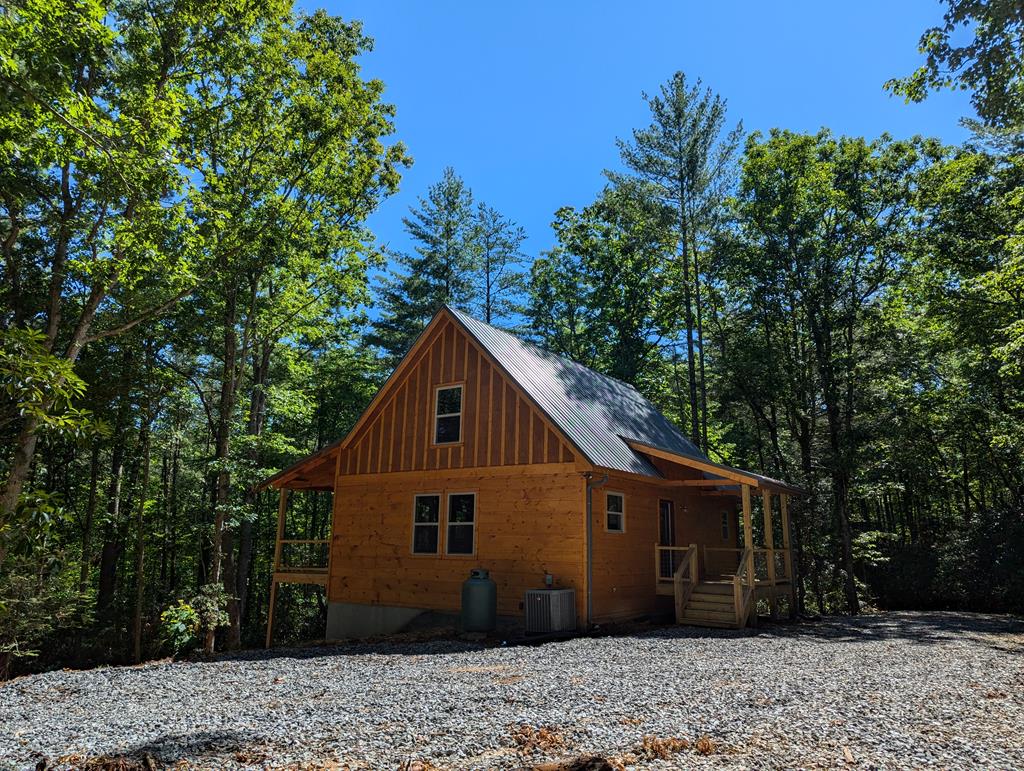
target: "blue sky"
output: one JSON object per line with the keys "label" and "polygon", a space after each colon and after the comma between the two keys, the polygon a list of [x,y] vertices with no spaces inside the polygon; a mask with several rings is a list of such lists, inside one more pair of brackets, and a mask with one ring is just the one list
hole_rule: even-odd
{"label": "blue sky", "polygon": [[363,58],[364,75],[384,81],[387,100],[396,106],[397,137],[406,143],[416,163],[405,174],[400,192],[381,206],[368,223],[381,241],[401,250],[409,248],[400,219],[449,164],[463,177],[476,195],[525,227],[529,237],[525,249],[533,256],[552,245],[550,222],[558,206],[588,204],[603,185],[602,170],[617,165],[616,139],[649,122],[640,92],[653,92],[677,70],[700,79],[728,100],[731,120],[742,120],[748,132],[776,127],[812,132],[827,126],[837,133],[874,137],[886,131],[899,139],[921,133],[957,143],[967,136],[957,121],[971,112],[966,94],[938,93],[921,105],[907,105],[882,90],[887,78],[907,74],[918,65],[917,41],[924,28],[940,23],[943,7],[935,0],[861,0],[852,3],[829,0],[627,2],[461,2],[360,0],[327,3],[328,12],[361,21],[375,42],[374,51]]}

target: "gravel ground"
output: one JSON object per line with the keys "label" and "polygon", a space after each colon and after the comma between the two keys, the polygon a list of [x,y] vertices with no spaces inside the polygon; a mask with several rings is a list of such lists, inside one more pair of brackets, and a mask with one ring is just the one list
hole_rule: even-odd
{"label": "gravel ground", "polygon": [[[80,767],[90,757],[130,755],[160,765],[181,762],[204,768],[308,768],[395,769],[413,759],[444,769],[517,768],[593,752],[641,767],[957,767],[1023,768],[1024,756],[1024,622],[1006,617],[940,613],[890,613],[796,625],[765,625],[752,632],[722,632],[676,627],[647,628],[620,635],[526,646],[489,648],[455,641],[328,647],[258,653],[215,660],[49,673],[21,678],[0,686],[0,768],[31,768],[44,759],[58,767]],[[636,749],[651,736],[708,742],[655,761]]]}

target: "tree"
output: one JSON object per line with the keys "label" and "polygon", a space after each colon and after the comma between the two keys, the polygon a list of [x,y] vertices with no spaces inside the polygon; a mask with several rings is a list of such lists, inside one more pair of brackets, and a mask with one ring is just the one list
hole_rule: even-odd
{"label": "tree", "polygon": [[[233,533],[243,520],[231,488],[232,440],[239,427],[238,400],[253,355],[257,376],[253,391],[265,388],[269,356],[277,342],[327,320],[331,311],[346,309],[365,299],[367,261],[377,259],[360,224],[382,199],[397,189],[398,169],[406,160],[402,146],[385,147],[380,139],[392,131],[390,106],[380,103],[381,83],[361,80],[355,58],[371,44],[359,26],[319,12],[308,17],[290,15],[267,21],[238,51],[238,69],[204,72],[199,85],[205,101],[232,107],[190,114],[201,164],[197,195],[204,215],[198,224],[207,241],[213,280],[203,286],[187,313],[202,318],[203,334],[212,334],[205,349],[215,354],[216,370],[203,373],[216,382],[218,392],[213,416],[214,452],[209,468],[214,519],[208,582],[225,582],[228,597],[243,588],[235,574]],[[239,604],[232,598],[228,609],[236,643],[240,627]],[[208,626],[205,648],[213,650],[213,626]]]}
{"label": "tree", "polygon": [[382,312],[368,337],[370,343],[382,347],[393,360],[404,354],[432,316],[442,305],[447,304],[470,311],[475,297],[474,277],[476,250],[473,243],[475,227],[472,192],[452,168],[447,167],[441,180],[428,188],[426,198],[419,198],[419,208],[410,208],[410,215],[402,219],[406,232],[415,243],[415,255],[396,253],[391,256],[405,271],[390,270],[378,292]]}
{"label": "tree", "polygon": [[526,236],[524,229],[505,217],[497,210],[481,202],[477,207],[473,225],[472,240],[478,285],[476,292],[481,316],[486,323],[510,322],[522,314],[522,296],[525,290],[525,274],[522,269],[524,258],[521,248]]}
{"label": "tree", "polygon": [[661,342],[677,328],[672,289],[679,283],[672,264],[664,258],[671,245],[671,214],[635,183],[608,187],[596,202],[579,211],[567,207],[558,211],[554,225],[560,256],[574,256],[576,263],[563,278],[558,268],[553,276],[550,263],[535,268],[532,317],[536,320],[535,330],[541,335],[542,344],[556,352],[580,356],[588,353],[578,345],[578,307],[584,307],[591,366],[646,390],[648,377],[660,358]]}
{"label": "tree", "polygon": [[935,149],[920,142],[894,142],[886,136],[870,144],[862,139],[836,138],[824,131],[813,137],[774,130],[766,139],[757,134],[748,139],[736,205],[736,227],[746,255],[746,269],[733,268],[731,282],[756,281],[742,296],[750,298],[762,291],[779,292],[798,307],[811,350],[827,435],[824,462],[828,471],[847,609],[853,614],[860,610],[855,578],[851,518],[852,483],[862,436],[859,423],[865,394],[870,393],[870,359],[880,339],[870,334],[887,290],[897,280],[916,221],[912,205],[913,182],[924,158]]}
{"label": "tree", "polygon": [[[688,373],[687,379],[691,437],[695,444],[707,449],[707,397],[704,377],[703,308],[701,300],[701,252],[707,247],[722,213],[722,203],[732,181],[734,157],[742,135],[741,124],[725,133],[726,101],[698,81],[690,87],[683,72],[676,72],[654,97],[643,94],[651,112],[652,122],[647,128],[634,130],[631,141],[618,140],[622,162],[633,176],[642,181],[674,212],[675,228],[682,279],[680,283]],[[607,172],[613,182],[625,178],[621,173]]]}
{"label": "tree", "polygon": [[[3,253],[4,326],[39,328],[43,332],[42,349],[73,364],[88,343],[113,336],[165,311],[174,302],[192,291],[201,240],[189,220],[187,155],[182,155],[182,116],[187,104],[196,101],[197,72],[204,66],[217,66],[249,31],[255,16],[215,2],[196,10],[165,3],[143,9],[135,3],[56,5],[40,0],[19,0],[0,15],[0,237]],[[37,414],[24,417],[13,440],[0,502],[0,529],[11,519],[32,465],[42,422]]]}
{"label": "tree", "polygon": [[[926,57],[925,63],[909,77],[887,81],[885,88],[914,102],[922,102],[932,90],[949,88],[972,91],[971,102],[985,126],[1019,132],[1024,126],[1024,8],[1018,0],[944,0],[947,9],[941,26],[927,29],[920,38],[919,49]],[[961,28],[969,28],[969,39],[958,45],[963,36]]]}

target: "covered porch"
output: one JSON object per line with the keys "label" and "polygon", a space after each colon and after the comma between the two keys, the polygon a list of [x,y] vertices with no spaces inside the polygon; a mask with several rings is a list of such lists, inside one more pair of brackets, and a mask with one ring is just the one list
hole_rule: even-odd
{"label": "covered porch", "polygon": [[[282,584],[323,586],[326,594],[330,571],[333,498],[337,458],[333,444],[320,452],[285,469],[261,483],[256,490],[276,489],[278,493],[277,522],[275,534],[265,645],[268,649],[272,645],[279,588]],[[315,498],[327,496],[327,507],[316,505]]]}
{"label": "covered porch", "polygon": [[736,545],[693,543],[681,545],[653,544],[655,594],[674,597],[676,623],[737,628],[756,623],[760,607],[773,618],[779,617],[781,608],[791,617],[796,614],[796,585],[793,566],[790,508],[791,498],[802,493],[800,489],[759,474],[669,452],[631,441],[633,449],[668,464],[701,472],[701,478],[665,479],[661,485],[695,488],[698,495],[732,500],[735,508],[730,515]]}
{"label": "covered porch", "polygon": [[[694,544],[682,546],[654,545],[656,594],[675,596],[676,622],[740,627],[756,622],[759,604],[763,602],[772,618],[778,617],[781,604],[790,616],[795,615],[796,604],[789,517],[789,494],[757,490],[762,524],[760,543],[755,546],[752,505],[753,489],[748,485],[741,485],[737,494],[743,502],[736,516],[743,536],[743,547],[723,547]],[[780,524],[781,538],[776,540],[776,523]]]}

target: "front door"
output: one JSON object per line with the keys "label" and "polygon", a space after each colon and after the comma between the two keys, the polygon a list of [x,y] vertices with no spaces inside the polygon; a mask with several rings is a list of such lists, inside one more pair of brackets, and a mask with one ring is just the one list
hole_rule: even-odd
{"label": "front door", "polygon": [[[675,546],[675,531],[674,502],[670,500],[659,500],[659,545],[664,546]],[[660,559],[660,572],[662,578],[671,578],[676,567],[675,552],[671,551],[662,551]]]}

